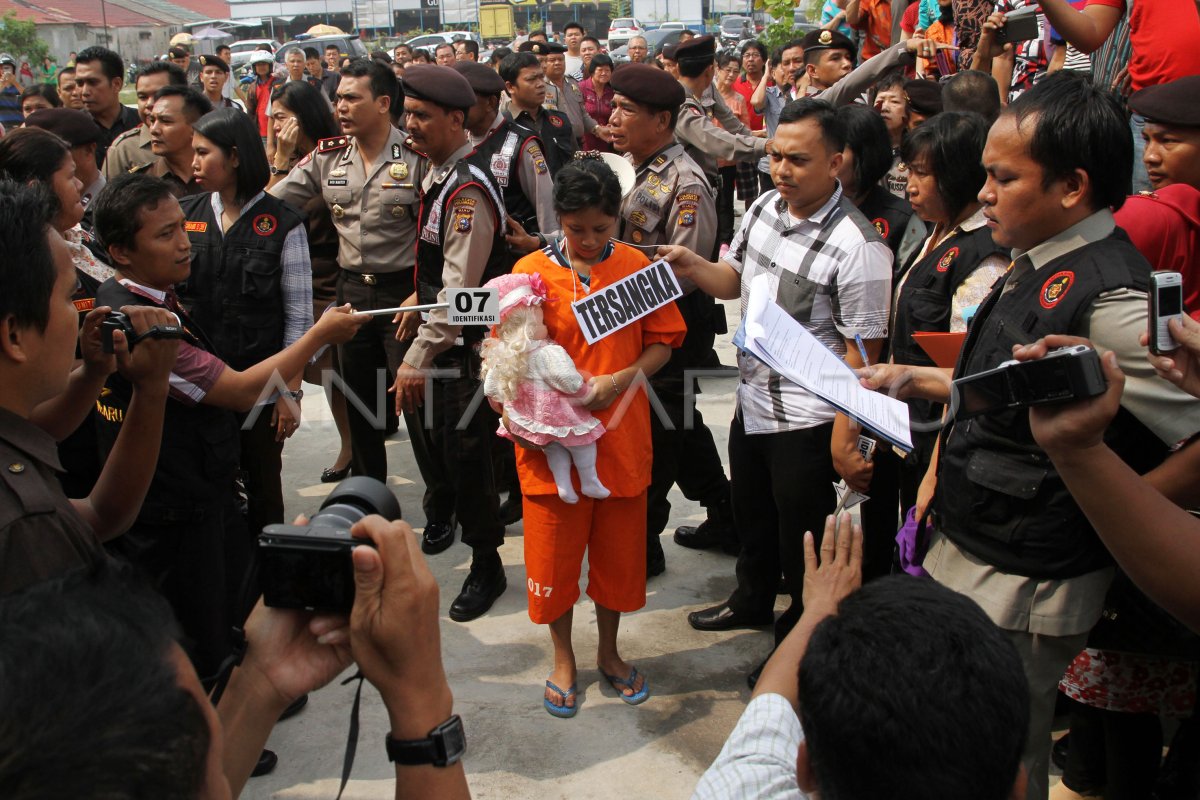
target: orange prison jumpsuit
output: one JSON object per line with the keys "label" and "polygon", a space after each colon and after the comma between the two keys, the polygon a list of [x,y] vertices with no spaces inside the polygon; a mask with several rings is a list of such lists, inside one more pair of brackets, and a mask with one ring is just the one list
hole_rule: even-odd
{"label": "orange prison jumpsuit", "polygon": [[[524,544],[530,618],[536,623],[551,623],[573,606],[579,596],[579,580],[584,552],[589,553],[588,594],[601,607],[623,612],[635,611],[645,605],[645,513],[652,458],[648,399],[637,380],[606,409],[593,412],[604,424],[607,432],[597,441],[597,475],[613,495],[602,501],[582,496],[573,506],[562,501],[543,453],[516,447],[517,466],[524,502]],[[650,344],[663,343],[675,348],[681,345],[687,328],[673,302],[588,346],[571,309],[572,300],[586,298],[588,291],[560,255],[557,263],[543,250],[521,258],[512,271],[517,274],[540,273],[548,288],[550,301],[541,306],[549,335],[571,355],[583,376],[611,374],[632,364]],[[611,255],[591,269],[591,290],[600,289],[649,265],[648,259],[634,248],[614,242]]]}

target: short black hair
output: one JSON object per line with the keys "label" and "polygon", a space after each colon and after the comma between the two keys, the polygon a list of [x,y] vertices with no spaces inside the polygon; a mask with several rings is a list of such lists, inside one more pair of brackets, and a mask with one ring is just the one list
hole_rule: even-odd
{"label": "short black hair", "polygon": [[584,157],[573,160],[560,169],[554,180],[553,207],[559,215],[595,208],[605,215],[615,217],[619,216],[622,197],[620,182],[613,170],[600,158]]}
{"label": "short black hair", "polygon": [[400,103],[400,92],[399,85],[394,72],[389,66],[376,60],[363,58],[357,58],[341,68],[340,72],[341,76],[355,78],[368,77],[370,90],[373,98],[388,97],[391,104],[390,109],[395,110]]}
{"label": "short black hair", "polygon": [[505,57],[500,65],[499,74],[506,83],[516,83],[522,70],[532,67],[541,68],[540,62],[532,52],[514,52]]}
{"label": "short black hair", "polygon": [[547,32],[543,29],[536,29],[538,30],[533,30],[529,33],[527,38],[530,40],[534,40],[534,37],[539,36],[544,40],[548,41],[548,36]]}
{"label": "short black hair", "polygon": [[922,159],[934,176],[938,192],[953,221],[976,199],[987,178],[981,160],[988,129],[982,117],[972,112],[944,112],[930,118],[905,136],[901,149],[901,158],[910,165]]}
{"label": "short black hair", "polygon": [[177,96],[182,98],[184,115],[193,126],[200,118],[212,111],[212,105],[208,98],[189,86],[178,86],[169,84],[156,91],[153,98],[154,103],[164,98]]}
{"label": "short black hair", "polygon": [[159,203],[174,198],[169,184],[159,178],[138,173],[125,173],[108,182],[91,204],[93,216],[93,231],[107,252],[112,246],[120,246],[128,250],[136,250],[136,236],[142,226],[140,211],[145,208],[156,209]]}
{"label": "short black hair", "polygon": [[877,184],[886,174],[892,165],[892,154],[889,135],[882,117],[872,109],[858,104],[848,104],[837,109],[837,116],[843,127],[846,145],[853,152],[853,169],[857,192],[862,192]]}
{"label": "short black hair", "polygon": [[37,183],[43,185],[47,195],[44,199],[51,219],[56,218],[62,208],[57,195],[51,186],[54,174],[62,168],[66,159],[71,157],[71,146],[67,141],[51,131],[34,127],[21,127],[0,138],[0,175],[21,183]]}
{"label": "short black hair", "polygon": [[490,64],[494,66],[498,71],[500,65],[506,57],[514,52],[510,47],[502,46],[494,49],[491,53],[490,60]]}
{"label": "short black hair", "polygon": [[1043,170],[1045,187],[1081,169],[1089,176],[1092,210],[1120,208],[1130,193],[1133,164],[1133,144],[1124,112],[1113,94],[1096,86],[1087,78],[1073,71],[1059,71],[1047,77],[1017,98],[1002,114],[1014,117],[1019,127],[1033,117],[1033,131],[1029,141],[1030,156]]}
{"label": "short black hair", "polygon": [[30,798],[75,797],[125,797],[194,798],[203,788],[211,736],[205,716],[195,696],[179,685],[179,673],[170,655],[179,631],[166,600],[149,588],[121,574],[125,571],[105,564],[92,573],[77,572],[36,585],[0,601],[0,715],[0,796]]}
{"label": "short black hair", "polygon": [[[338,45],[334,43],[330,43],[325,46],[324,51],[327,52],[331,50],[336,51],[340,53],[340,49]],[[406,45],[399,45],[396,47],[403,46],[408,46]]]}
{"label": "short black hair", "polygon": [[102,71],[109,80],[118,78],[125,79],[125,67],[124,62],[120,55],[109,48],[97,45],[86,48],[78,53],[75,60],[75,64],[96,62],[100,62]]}
{"label": "short black hair", "polygon": [[21,92],[20,99],[20,104],[23,104],[25,100],[31,97],[40,96],[52,105],[52,107],[57,108],[62,106],[62,101],[55,86],[43,83],[38,83],[26,88]]}
{"label": "short black hair", "polygon": [[738,64],[740,70],[740,56],[734,51],[726,49],[718,52],[716,58],[716,62],[718,70],[723,70],[728,64],[733,63]]}
{"label": "short black hair", "polygon": [[903,90],[906,79],[902,69],[895,69],[887,72],[876,82],[873,88],[877,95],[879,92],[897,89]]}
{"label": "short black hair", "polygon": [[216,46],[215,51],[218,54],[223,50],[232,52],[231,47],[227,44],[221,44]]}
{"label": "short black hair", "polygon": [[304,47],[304,53],[306,60],[310,60],[315,59],[319,60],[321,56],[320,52],[316,48],[312,47]]}
{"label": "short black hair", "polygon": [[183,87],[187,85],[187,76],[184,70],[171,61],[156,61],[139,68],[134,81],[135,87],[137,82],[141,77],[164,73],[168,73],[168,85]]}
{"label": "short black hair", "polygon": [[609,55],[602,53],[597,53],[592,58],[588,66],[587,71],[589,78],[598,67],[605,67],[614,68],[614,63],[612,59]]}
{"label": "short black hair", "polygon": [[966,70],[956,74],[943,84],[942,99],[944,111],[968,111],[978,113],[989,126],[999,115],[1001,107],[997,82],[990,74],[976,70]]}
{"label": "short black hair", "polygon": [[813,118],[820,126],[825,143],[831,151],[841,152],[845,147],[846,137],[843,125],[833,105],[826,101],[808,97],[789,102],[780,112],[778,125],[794,123]]}
{"label": "short black hair", "polygon": [[573,20],[568,22],[563,26],[562,30],[564,34],[571,29],[577,29],[586,35],[586,30],[582,24]]}
{"label": "short black hair", "polygon": [[272,91],[271,100],[282,104],[296,116],[298,126],[303,134],[314,143],[340,134],[340,129],[333,115],[332,109],[320,91],[304,81],[292,81],[276,86]]}
{"label": "short black hair", "polygon": [[454,49],[453,43],[448,42],[443,42],[436,45],[434,49],[434,54],[436,58],[437,52],[444,48],[449,48],[453,53]]}
{"label": "short black hair", "polygon": [[477,59],[480,51],[478,42],[472,39],[461,39],[452,43],[456,46],[461,44],[466,51],[473,54]]}
{"label": "short black hair", "polygon": [[206,137],[229,158],[236,149],[239,162],[236,171],[236,200],[243,205],[265,188],[270,178],[269,168],[256,121],[238,108],[221,108],[204,115],[194,126],[194,132]]}
{"label": "short black hair", "polygon": [[600,43],[599,39],[594,36],[584,36],[581,40],[581,44],[584,42],[591,42],[595,44],[599,49]]}
{"label": "short black hair", "polygon": [[[44,331],[49,320],[50,300],[58,276],[48,238],[51,234],[50,222],[54,215],[48,199],[53,194],[44,183],[2,177],[0,181],[0,320],[12,316],[16,326],[33,328],[40,333]],[[10,715],[4,703],[0,701],[0,742],[4,741],[3,731]],[[15,643],[3,638],[4,647],[0,647],[0,664],[6,652],[14,655]],[[0,141],[0,146],[21,131],[35,129],[21,129]],[[2,790],[3,782],[0,778],[0,796],[14,796]],[[0,758],[0,771],[6,760]],[[0,696],[8,686],[2,686]],[[6,747],[1,752],[10,752]]]}
{"label": "short black hair", "polygon": [[839,603],[838,613],[817,624],[799,667],[799,715],[820,797],[824,800],[954,798],[1001,800],[1010,796],[1018,774],[1029,718],[1029,692],[1021,661],[1012,643],[972,600],[931,580],[891,575],[869,583]]}

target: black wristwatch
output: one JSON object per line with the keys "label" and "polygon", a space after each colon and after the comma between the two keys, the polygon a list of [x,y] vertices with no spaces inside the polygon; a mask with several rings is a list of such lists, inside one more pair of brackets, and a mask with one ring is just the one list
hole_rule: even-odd
{"label": "black wristwatch", "polygon": [[389,760],[402,765],[432,765],[438,767],[445,767],[460,761],[465,751],[466,743],[462,720],[458,715],[452,715],[448,720],[433,729],[426,738],[413,740],[397,740],[385,735],[385,744]]}
{"label": "black wristwatch", "polygon": [[287,175],[290,171],[290,167],[281,169],[277,167],[272,164],[269,168],[269,173],[274,176],[283,175]]}

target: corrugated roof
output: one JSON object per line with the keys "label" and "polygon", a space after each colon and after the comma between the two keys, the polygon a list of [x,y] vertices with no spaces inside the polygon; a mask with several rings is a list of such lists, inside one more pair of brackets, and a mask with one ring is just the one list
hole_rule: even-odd
{"label": "corrugated roof", "polygon": [[0,13],[12,10],[22,19],[31,19],[40,24],[82,24],[99,27],[106,20],[110,27],[161,25],[169,23],[123,7],[110,0],[106,0],[102,14],[101,4],[95,0],[0,0]]}

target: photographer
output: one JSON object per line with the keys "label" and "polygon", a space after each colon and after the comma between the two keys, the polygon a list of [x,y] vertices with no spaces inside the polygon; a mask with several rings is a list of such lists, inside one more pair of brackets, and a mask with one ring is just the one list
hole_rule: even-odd
{"label": "photographer", "polygon": [[[992,127],[982,157],[988,177],[979,197],[995,244],[1012,250],[1014,261],[1004,280],[980,307],[959,360],[956,377],[983,372],[1011,358],[1011,347],[1050,334],[1089,335],[1101,351],[1111,350],[1136,378],[1127,382],[1120,410],[1105,438],[1130,468],[1144,473],[1163,462],[1169,446],[1200,432],[1200,404],[1149,374],[1136,338],[1146,330],[1146,290],[1151,269],[1113,222],[1111,210],[1123,204],[1133,152],[1122,114],[1113,99],[1074,74],[1050,75],[1011,105]],[[936,580],[975,599],[1008,634],[1021,653],[1031,690],[1031,725],[1025,760],[1033,799],[1046,797],[1050,726],[1058,681],[1100,616],[1112,574],[1111,560],[1047,455],[1032,437],[1022,408],[987,413],[962,422],[951,419],[940,440],[933,505],[936,532],[924,565]],[[897,396],[949,402],[949,383],[937,368],[888,365],[863,372],[865,386],[892,390]],[[1194,477],[1191,467],[1200,448],[1192,446],[1173,456],[1153,477],[1163,485],[1178,485]]]}
{"label": "photographer", "polygon": [[[133,521],[150,481],[160,442],[169,367],[174,360],[176,341],[149,340],[131,354],[121,333],[114,336],[116,356],[105,358],[100,351],[99,322],[110,309],[97,307],[88,317],[78,336],[78,314],[72,301],[77,281],[68,246],[50,226],[50,212],[43,190],[3,180],[0,184],[0,462],[7,466],[0,476],[0,595],[76,567],[104,561],[100,543],[122,533]],[[119,364],[132,387],[126,427],[114,442],[110,458],[89,496],[68,501],[55,475],[61,468],[52,436],[30,421],[36,411],[46,412],[65,433],[80,425],[93,405],[104,377]],[[167,313],[156,309],[126,308],[137,332],[171,321]],[[70,369],[78,340],[85,362],[72,373]]]}
{"label": "photographer", "polygon": [[[225,365],[213,352],[211,344],[180,307],[173,288],[189,276],[191,246],[184,224],[184,215],[167,182],[144,175],[128,174],[108,185],[95,202],[95,229],[118,273],[97,289],[97,303],[162,307],[175,313],[188,333],[173,367],[161,451],[151,487],[134,527],[113,547],[150,575],[173,606],[192,645],[189,651],[200,675],[211,676],[229,649],[229,629],[246,611],[235,606],[253,541],[242,530],[233,489],[238,459],[238,425],[233,412],[248,412],[267,392],[284,387],[286,378],[298,374],[320,347],[348,340],[368,317],[351,315],[347,306],[329,311],[291,346],[241,372]],[[98,405],[100,449],[105,450],[122,429],[131,388],[126,380],[114,375]]]}
{"label": "photographer", "polygon": [[[280,711],[294,698],[324,686],[353,662],[380,692],[390,720],[392,740],[420,740],[451,717],[453,698],[441,662],[437,586],[408,524],[370,516],[353,527],[354,534],[375,544],[354,549],[356,600],[349,618],[257,607],[246,625],[248,647],[245,659],[233,675],[214,713],[179,645],[178,630],[164,602],[122,571],[109,568],[81,572],[0,601],[0,708],[0,796],[14,800],[50,797],[140,797],[211,798],[238,797]],[[448,766],[396,764],[395,797],[458,800],[470,797],[461,760]],[[91,746],[70,746],[84,735]]]}

